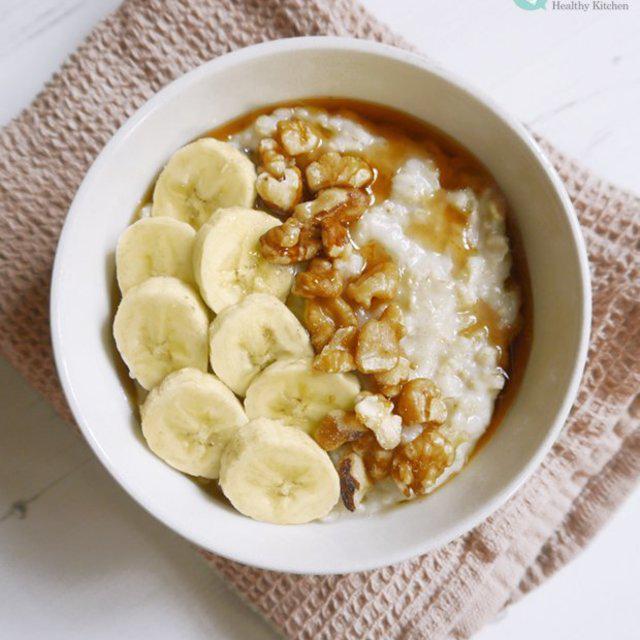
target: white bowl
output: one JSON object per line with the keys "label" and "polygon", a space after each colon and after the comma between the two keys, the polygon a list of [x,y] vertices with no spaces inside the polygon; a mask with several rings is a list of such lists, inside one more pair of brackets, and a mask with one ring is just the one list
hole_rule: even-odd
{"label": "white bowl", "polygon": [[[52,338],[59,375],[71,409],[88,442],[115,479],[150,513],[196,545],[238,561],[268,569],[304,573],[338,573],[368,569],[396,562],[438,546],[469,530],[507,500],[533,471],[562,428],[577,389],[586,354],[590,321],[590,292],[587,259],[576,216],[558,176],[525,129],[473,89],[419,56],[376,43],[336,38],[298,38],[253,46],[211,61],[173,82],[144,105],[116,134],[91,167],[74,200],[62,232],[54,267],[51,306]],[[532,283],[534,314],[533,344],[525,375],[517,397],[496,433],[458,476],[430,497],[383,513],[294,526],[279,526],[253,521],[205,494],[194,483],[156,458],[144,443],[116,367],[111,336],[114,247],[137,204],[164,163],[177,148],[211,128],[259,106],[290,99],[316,96],[339,96],[382,103],[418,117],[452,135],[480,158],[494,175],[512,205],[512,215],[522,235]]]}

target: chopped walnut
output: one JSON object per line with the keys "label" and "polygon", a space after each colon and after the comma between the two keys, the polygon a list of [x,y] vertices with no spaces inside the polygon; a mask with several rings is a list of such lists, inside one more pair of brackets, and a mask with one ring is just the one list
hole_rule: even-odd
{"label": "chopped walnut", "polygon": [[369,481],[363,459],[355,453],[350,453],[340,460],[338,464],[337,469],[340,480],[340,492],[343,503],[348,510],[353,512],[361,503],[366,493],[371,486],[371,482]]}
{"label": "chopped walnut", "polygon": [[305,173],[308,186],[314,192],[330,187],[343,187],[362,188],[367,186],[374,180],[374,173],[370,166],[363,159],[350,155],[342,155],[334,151],[330,151],[320,156],[317,160],[310,163],[306,168]]}
{"label": "chopped walnut", "polygon": [[397,337],[399,340],[406,335],[406,328],[404,324],[404,315],[399,305],[395,303],[389,303],[380,316],[381,321],[386,322],[391,325],[395,332]]}
{"label": "chopped walnut", "polygon": [[319,221],[330,218],[346,226],[357,221],[369,205],[370,199],[365,191],[355,189],[351,190],[339,188],[331,188],[319,192],[314,200],[302,203],[296,206],[294,212],[295,217],[305,221]]}
{"label": "chopped walnut", "polygon": [[277,132],[281,145],[289,155],[296,156],[314,151],[320,142],[319,138],[308,123],[298,119],[280,120],[277,125]]}
{"label": "chopped walnut", "polygon": [[326,255],[332,258],[340,257],[347,249],[350,245],[350,239],[348,230],[343,224],[337,221],[332,216],[321,221],[321,239]]}
{"label": "chopped walnut", "polygon": [[320,351],[329,341],[338,328],[351,326],[356,328],[358,324],[356,315],[350,305],[343,299],[338,297],[315,300],[307,300],[303,319],[305,326],[310,334],[312,345],[316,351]]}
{"label": "chopped walnut", "polygon": [[307,298],[313,298],[317,297],[326,298],[334,298],[340,296],[344,287],[344,280],[342,274],[334,268],[330,261],[318,258],[314,258],[310,263],[306,271],[301,272],[297,274],[291,293]]}
{"label": "chopped walnut", "polygon": [[366,435],[369,431],[357,418],[354,412],[346,412],[342,410],[333,410],[327,414],[315,431],[314,437],[320,446],[327,451],[332,451],[339,448],[346,443],[355,441]]}
{"label": "chopped walnut", "polygon": [[404,384],[396,401],[397,411],[406,425],[427,423],[437,425],[444,423],[447,417],[447,407],[441,396],[441,392],[435,383],[425,378],[416,378]]}
{"label": "chopped walnut", "polygon": [[390,370],[372,374],[377,384],[378,390],[385,396],[391,398],[397,396],[400,392],[404,383],[408,380],[412,370],[410,361],[405,356],[399,356],[397,364]]}
{"label": "chopped walnut", "polygon": [[376,373],[391,370],[397,365],[400,353],[400,349],[397,336],[392,325],[386,322],[377,320],[369,320],[362,327],[358,336],[355,358],[358,370],[363,373]]}
{"label": "chopped walnut", "polygon": [[352,326],[337,329],[333,336],[318,355],[316,355],[313,361],[313,368],[321,371],[334,373],[354,371],[356,368],[355,360],[353,355],[357,333],[357,328]]}
{"label": "chopped walnut", "polygon": [[296,167],[288,167],[284,169],[282,177],[274,177],[271,173],[264,171],[259,174],[256,180],[256,188],[257,192],[265,203],[270,207],[278,211],[285,212],[291,212],[301,199],[303,186],[300,170]]}
{"label": "chopped walnut", "polygon": [[402,427],[402,421],[400,417],[393,414],[394,407],[392,402],[380,394],[373,394],[364,391],[356,400],[355,413],[360,422],[373,431],[380,446],[386,450],[391,450],[400,444]]}
{"label": "chopped walnut", "polygon": [[363,274],[355,281],[349,284],[346,291],[347,296],[365,308],[369,309],[375,300],[380,301],[390,300],[394,298],[397,292],[399,284],[399,272],[395,263],[391,261],[385,261],[365,270]]}
{"label": "chopped walnut", "polygon": [[393,457],[393,451],[383,449],[378,442],[374,434],[369,432],[351,444],[353,451],[359,454],[362,458],[367,474],[372,481],[376,481],[384,479],[390,474]]}
{"label": "chopped walnut", "polygon": [[286,169],[295,165],[292,159],[285,156],[281,147],[273,138],[263,138],[260,142],[258,148],[258,153],[260,157],[261,167],[266,171],[276,178],[283,178]]}
{"label": "chopped walnut", "polygon": [[278,264],[291,264],[308,260],[314,257],[322,248],[319,230],[291,217],[282,224],[268,230],[260,239],[260,244],[262,256],[269,261]]}
{"label": "chopped walnut", "polygon": [[439,477],[453,462],[455,458],[455,449],[451,442],[441,433],[436,430],[427,430],[411,441],[400,445],[394,452],[391,468],[391,474],[396,483],[405,496],[409,498],[427,493]]}

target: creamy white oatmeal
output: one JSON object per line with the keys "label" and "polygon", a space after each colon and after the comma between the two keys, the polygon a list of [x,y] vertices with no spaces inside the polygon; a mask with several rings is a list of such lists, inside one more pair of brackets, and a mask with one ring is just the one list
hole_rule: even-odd
{"label": "creamy white oatmeal", "polygon": [[[229,137],[231,143],[255,157],[261,140],[275,136],[279,121],[297,119],[310,123],[321,139],[322,150],[354,155],[365,160],[388,184],[371,186],[372,202],[358,221],[349,228],[353,246],[333,261],[335,268],[347,278],[355,278],[362,272],[365,262],[358,249],[373,242],[382,247],[396,263],[401,277],[394,301],[402,308],[406,333],[399,343],[412,368],[408,379],[428,379],[438,386],[447,408],[446,420],[437,429],[455,448],[452,461],[423,493],[431,492],[464,466],[492,419],[496,398],[507,382],[508,349],[518,327],[521,303],[519,289],[513,282],[511,250],[506,228],[506,204],[496,187],[483,181],[459,179],[454,188],[444,188],[439,165],[443,159],[413,137],[396,132],[386,136],[387,128],[368,124],[366,119],[315,107],[278,108],[268,115],[259,115],[251,125]],[[370,489],[357,509],[368,511],[406,499],[391,480],[382,480]],[[424,424],[403,424],[401,440],[408,443],[423,432]],[[360,322],[380,314],[379,310],[356,309]],[[337,462],[342,449],[331,454]]]}

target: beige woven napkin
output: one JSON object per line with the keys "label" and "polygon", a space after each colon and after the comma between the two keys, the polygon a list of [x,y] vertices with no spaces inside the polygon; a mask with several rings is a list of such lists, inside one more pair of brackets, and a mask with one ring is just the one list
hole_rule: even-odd
{"label": "beige woven napkin", "polygon": [[[583,548],[640,476],[640,251],[640,199],[601,181],[545,145],[574,202],[588,245],[593,279],[594,319],[589,361],[575,408],[561,437],[531,480],[506,505],[476,529],[438,550],[401,564],[370,572],[330,577],[287,575],[249,568],[209,554],[204,555],[254,607],[288,637],[297,639],[388,638],[466,638],[504,607],[541,582]],[[404,44],[351,0],[130,0],[98,26],[29,107],[0,133],[0,349],[16,368],[69,419],[52,363],[48,324],[48,295],[51,266],[58,235],[72,197],[91,162],[120,124],[158,89],[183,72],[226,51],[267,39],[308,34],[353,35],[398,44]]]}

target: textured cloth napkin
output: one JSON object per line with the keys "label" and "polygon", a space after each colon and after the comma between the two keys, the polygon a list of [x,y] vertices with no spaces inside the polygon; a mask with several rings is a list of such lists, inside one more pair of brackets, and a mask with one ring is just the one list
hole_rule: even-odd
{"label": "textured cloth napkin", "polygon": [[[567,187],[579,217],[588,246],[593,281],[594,317],[589,360],[577,401],[563,433],[536,473],[505,506],[474,530],[440,549],[398,565],[368,572],[329,577],[282,574],[250,568],[204,552],[207,561],[220,571],[245,599],[287,637],[299,639],[386,638],[466,638],[508,604],[540,583],[582,549],[632,487],[640,474],[640,251],[640,198],[609,185],[544,145]],[[60,390],[52,360],[48,323],[48,296],[51,267],[57,238],[71,200],[87,168],[116,129],[152,94],[180,74],[224,52],[260,41],[289,36],[328,34],[369,38],[403,46],[401,41],[350,0],[129,0],[96,28],[30,106],[0,133],[0,351],[67,419],[71,417]]]}

